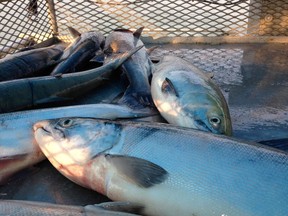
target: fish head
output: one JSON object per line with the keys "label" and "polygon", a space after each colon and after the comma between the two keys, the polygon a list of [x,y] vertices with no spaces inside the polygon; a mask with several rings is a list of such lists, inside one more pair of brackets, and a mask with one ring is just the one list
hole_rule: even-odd
{"label": "fish head", "polygon": [[[161,114],[169,123],[184,127],[192,128],[218,134],[232,135],[232,129],[229,110],[225,99],[220,90],[211,80],[210,78],[202,75],[197,72],[193,73],[180,64],[179,68],[171,71],[169,67],[173,67],[172,62],[169,61],[168,69],[167,71],[166,65],[160,65],[157,69],[162,72],[154,73],[152,80],[151,91],[154,102]],[[171,58],[165,57],[162,61],[168,60]]]}
{"label": "fish head", "polygon": [[[185,115],[190,117],[191,121],[193,121],[191,124],[197,129],[218,134],[222,134],[230,136],[232,135],[232,128],[229,111],[226,104],[222,104],[221,100],[213,95],[206,94],[204,95],[200,93],[198,94],[188,95],[181,100],[187,101],[186,102],[187,106],[183,106],[183,111]],[[192,98],[193,103],[187,103]]]}
{"label": "fish head", "polygon": [[[73,42],[65,49],[63,54],[61,57],[62,60],[64,60],[68,58],[82,46],[86,43],[90,41],[91,42],[90,45],[90,49],[96,50],[94,51],[101,49],[99,48],[103,49],[104,47],[105,39],[104,35],[100,32],[96,31],[89,31],[91,32],[86,32],[75,38]],[[92,44],[94,45],[91,46],[91,43]]]}
{"label": "fish head", "polygon": [[[54,166],[60,164],[63,166],[82,165],[98,155],[112,148],[119,138],[120,136],[120,132],[119,127],[113,124],[99,122],[94,119],[78,118],[61,118],[63,119],[46,120],[35,123],[33,127],[35,140],[39,145],[42,151]],[[115,134],[110,132],[115,131]]]}
{"label": "fish head", "polygon": [[109,34],[106,38],[105,41],[105,45],[103,49],[103,51],[107,59],[112,56],[116,54],[123,53],[134,48],[134,47],[143,46],[143,42],[139,39],[143,30],[143,26],[134,32],[130,30],[126,29],[116,29]]}
{"label": "fish head", "polygon": [[113,31],[106,37],[105,41],[105,45],[103,49],[104,53],[105,53],[106,57],[108,57],[114,54],[117,54],[122,53],[133,48],[133,34],[130,30],[126,30],[122,29],[124,30],[117,30]]}

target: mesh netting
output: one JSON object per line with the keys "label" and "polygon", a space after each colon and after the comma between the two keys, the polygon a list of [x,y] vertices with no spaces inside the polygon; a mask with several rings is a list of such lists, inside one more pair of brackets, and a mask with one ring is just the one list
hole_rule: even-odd
{"label": "mesh netting", "polygon": [[[241,37],[239,38],[252,37],[257,38],[261,36],[288,36],[288,0],[178,0],[174,1],[168,0],[58,0],[17,0],[7,1],[0,1],[0,30],[0,53],[10,53],[21,46],[29,44],[36,40],[36,42],[42,41],[54,34],[58,34],[63,39],[69,40],[71,39],[66,26],[71,26],[82,32],[90,30],[99,30],[106,34],[116,28],[125,28],[133,30],[145,25],[143,36],[155,39],[169,37],[186,37],[190,38],[205,37]],[[51,3],[49,8],[47,2],[54,3],[55,9],[51,13]]]}
{"label": "mesh netting", "polygon": [[145,26],[144,32],[144,36],[150,36],[154,38],[165,37],[183,37],[190,36],[194,37],[233,36],[288,36],[288,2],[284,0],[280,1],[260,0],[202,0],[194,1],[140,0],[116,0],[112,1],[98,0],[85,1],[81,0],[71,1],[66,0],[62,1],[55,1],[56,10],[59,32],[63,35],[68,34],[65,26],[70,25],[82,31],[92,30],[97,29],[107,33],[116,28],[122,28],[135,29],[141,26]]}
{"label": "mesh netting", "polygon": [[53,33],[51,29],[50,24],[48,9],[45,0],[41,1],[31,0],[15,0],[13,1],[3,1],[0,5],[0,57],[8,53],[12,53],[16,50],[35,43],[43,41],[51,37]]}
{"label": "mesh netting", "polygon": [[241,69],[241,65],[243,57],[243,49],[235,48],[213,48],[209,47],[203,48],[204,47],[191,49],[191,47],[183,48],[174,48],[170,49],[168,48],[162,47],[154,50],[151,55],[151,59],[157,59],[159,60],[162,56],[169,55],[177,56],[187,60],[192,63],[199,68],[206,72],[212,73],[214,75],[213,79],[217,84],[221,84],[222,86],[226,84],[241,85],[242,81]]}

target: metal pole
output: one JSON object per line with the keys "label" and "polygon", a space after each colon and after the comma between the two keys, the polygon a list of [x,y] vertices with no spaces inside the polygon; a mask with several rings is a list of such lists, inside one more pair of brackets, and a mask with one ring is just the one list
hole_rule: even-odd
{"label": "metal pole", "polygon": [[249,10],[249,15],[248,19],[247,34],[250,35],[254,35],[258,36],[260,27],[261,14],[262,6],[262,0],[252,0],[250,1]]}
{"label": "metal pole", "polygon": [[53,32],[54,36],[58,36],[59,32],[58,33],[58,28],[56,16],[55,7],[54,0],[46,0],[46,1],[48,5],[49,10],[49,14],[51,22]]}

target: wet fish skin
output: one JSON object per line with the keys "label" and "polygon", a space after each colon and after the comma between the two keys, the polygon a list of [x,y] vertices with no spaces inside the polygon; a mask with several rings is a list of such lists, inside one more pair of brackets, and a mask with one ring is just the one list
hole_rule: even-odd
{"label": "wet fish skin", "polygon": [[113,200],[134,202],[143,205],[144,215],[196,215],[200,216],[221,215],[253,216],[272,215],[288,215],[287,203],[288,199],[288,154],[265,146],[207,132],[164,124],[152,124],[143,123],[103,121],[95,119],[66,118],[39,122],[34,125],[34,132],[35,138],[43,152],[58,171],[71,180],[81,185],[99,192]]}
{"label": "wet fish skin", "polygon": [[138,47],[123,54],[109,63],[101,67],[77,73],[63,75],[59,78],[49,76],[12,80],[13,81],[0,82],[0,92],[6,92],[0,96],[0,113],[15,111],[21,109],[35,106],[36,105],[49,103],[59,101],[71,100],[87,92],[101,84],[102,81],[106,79],[102,75],[113,72],[117,68],[126,60],[137,51],[143,47]]}
{"label": "wet fish skin", "polygon": [[224,97],[219,87],[203,72],[189,62],[176,56],[164,56],[155,68],[151,84],[151,92],[154,103],[161,114],[169,123],[184,127],[189,127],[218,134],[232,135],[232,124],[228,106]]}
{"label": "wet fish skin", "polygon": [[0,60],[0,81],[5,81],[22,78],[42,75],[47,73],[48,68],[57,64],[63,52],[67,45],[63,43],[59,43],[61,44],[53,45],[48,47],[29,50],[12,54]]}
{"label": "wet fish skin", "polygon": [[72,43],[65,49],[62,56],[61,57],[61,63],[58,64],[54,69],[51,74],[51,75],[55,76],[56,75],[63,74],[71,72],[74,72],[76,67],[83,63],[87,62],[94,57],[96,52],[103,49],[105,41],[105,37],[104,36],[101,32],[95,31],[89,31],[91,32],[87,32],[83,33]]}
{"label": "wet fish skin", "polygon": [[[0,215],[19,216],[28,216],[26,215],[35,216],[61,216],[65,215],[74,216],[81,216],[79,215],[88,216],[135,216],[135,214],[117,211],[117,203],[115,204],[116,210],[105,209],[105,203],[90,205],[83,206],[67,205],[56,204],[41,202],[32,201],[12,200],[0,200]],[[109,206],[114,204],[109,202]],[[129,208],[129,203],[126,204]]]}
{"label": "wet fish skin", "polygon": [[45,159],[45,157],[38,146],[35,142],[32,128],[34,123],[38,121],[43,120],[64,117],[89,117],[109,119],[143,117],[151,115],[150,113],[145,111],[136,111],[123,106],[110,104],[92,104],[90,105],[80,105],[63,107],[32,110],[15,112],[3,114],[0,114],[0,185],[6,183],[7,179],[17,172],[23,169],[33,165]]}
{"label": "wet fish skin", "polygon": [[[123,103],[131,107],[154,107],[154,105],[151,97],[150,86],[150,81],[152,74],[153,69],[153,65],[145,47],[138,52],[126,61],[121,67],[127,76],[130,83],[124,95],[120,100],[120,103]],[[124,29],[117,29],[112,32],[106,37],[104,49],[103,50],[106,57],[104,64],[114,59],[119,53],[123,53],[135,47],[144,45],[140,38],[141,33],[143,29],[143,27],[134,32]]]}

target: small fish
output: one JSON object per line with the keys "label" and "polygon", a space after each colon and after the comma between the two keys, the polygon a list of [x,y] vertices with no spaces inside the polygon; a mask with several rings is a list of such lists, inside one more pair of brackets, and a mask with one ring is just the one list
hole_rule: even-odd
{"label": "small fish", "polygon": [[11,216],[65,216],[100,216],[135,216],[135,214],[125,212],[126,209],[129,210],[129,208],[136,208],[129,203],[119,202],[111,202],[103,203],[92,205],[81,206],[69,205],[64,205],[33,201],[11,200],[0,200],[0,215]]}
{"label": "small fish", "polygon": [[210,77],[187,61],[175,56],[165,56],[157,65],[152,78],[151,87],[152,98],[156,107],[161,114],[169,123],[180,126],[193,128],[218,134],[232,135],[232,128],[231,119],[227,103],[219,87],[212,81]]}
{"label": "small fish", "polygon": [[103,49],[104,48],[105,38],[103,34],[101,32],[95,31],[86,32],[81,34],[80,33],[76,34],[77,30],[76,30],[71,27],[69,27],[70,30],[76,37],[75,41],[68,46],[61,57],[62,62],[57,65],[54,69],[51,75],[55,76],[56,75],[63,74],[76,71],[77,66],[81,64],[86,63],[95,56],[96,52]]}
{"label": "small fish", "polygon": [[45,74],[45,72],[47,76],[47,71],[49,67],[54,66],[58,63],[61,56],[64,50],[67,45],[63,43],[54,45],[48,47],[29,50],[16,53],[7,56],[0,60],[0,81],[5,81],[23,78],[28,77],[37,76]]}
{"label": "small fish", "polygon": [[[151,79],[153,68],[153,66],[146,49],[142,49],[126,61],[122,66],[122,68],[125,72],[128,78],[130,83],[124,95],[120,100],[120,102],[131,107],[154,107],[153,100],[152,102],[150,87],[150,83],[149,79]],[[104,64],[114,59],[117,54],[126,52],[138,46],[143,46],[143,43],[140,38],[143,28],[143,27],[134,32],[124,29],[116,29],[106,37],[104,51],[106,58]]]}
{"label": "small fish", "polygon": [[103,74],[111,73],[132,55],[143,47],[137,47],[130,51],[120,55],[108,64],[104,65],[100,67],[82,72],[64,75],[58,78],[47,76],[14,80],[4,82],[0,82],[0,92],[6,92],[0,96],[0,113],[15,111],[21,109],[35,106],[35,105],[71,100],[95,88],[103,82],[106,78],[102,77]]}
{"label": "small fish", "polygon": [[74,118],[65,118],[38,122],[33,126],[36,141],[43,152],[56,169],[69,179],[83,186],[94,190],[107,196],[112,200],[133,202],[143,206],[143,215],[188,216],[194,215],[201,216],[228,215],[247,216],[280,215],[288,215],[288,153],[259,144],[202,131],[160,123],[142,123]]}
{"label": "small fish", "polygon": [[90,117],[108,119],[131,118],[150,116],[151,113],[142,111],[140,110],[136,111],[120,105],[104,104],[92,104],[90,105],[82,105],[53,108],[40,109],[16,112],[4,114],[0,114],[0,185],[5,183],[10,176],[19,171],[25,168],[35,164],[45,159],[45,157],[35,142],[32,128],[34,123],[38,121],[43,120],[64,117]]}

